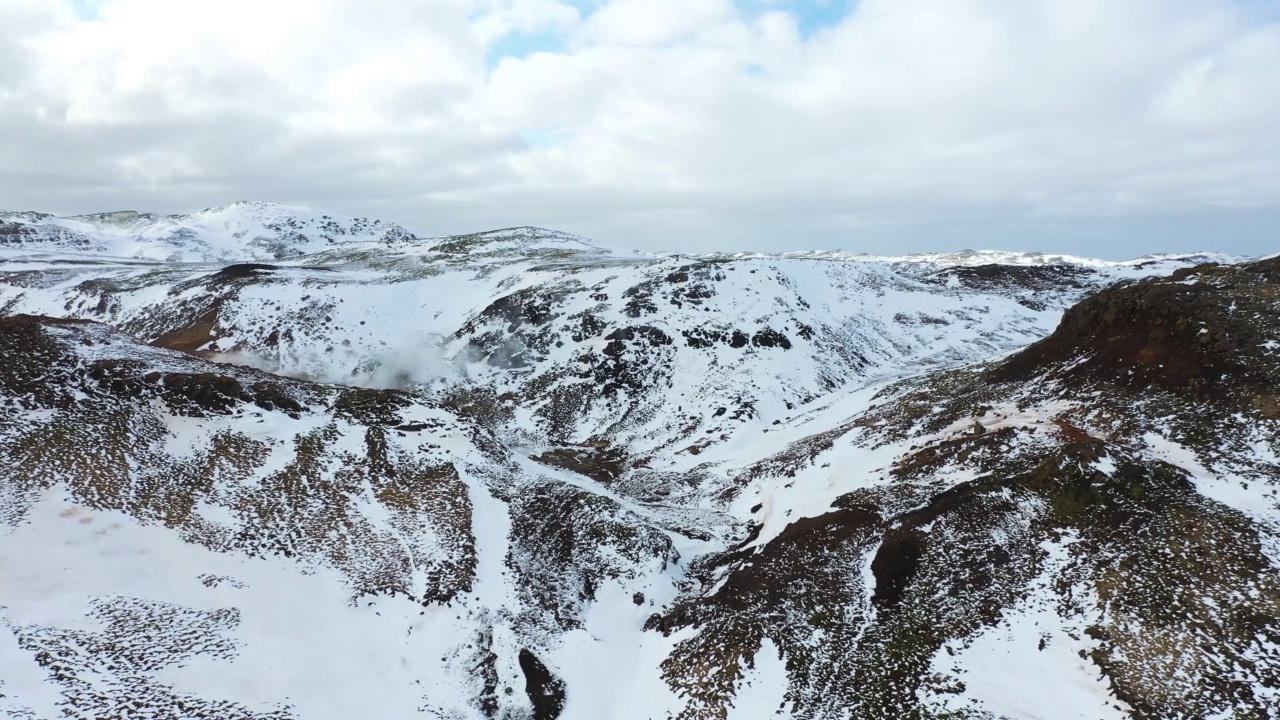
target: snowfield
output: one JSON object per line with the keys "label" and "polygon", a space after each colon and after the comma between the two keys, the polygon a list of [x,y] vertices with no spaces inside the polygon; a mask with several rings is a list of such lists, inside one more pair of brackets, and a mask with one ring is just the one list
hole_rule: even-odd
{"label": "snowfield", "polygon": [[1280,704],[1280,384],[1275,260],[1168,254],[1123,262],[987,251],[886,258],[837,252],[701,255],[618,253],[571,235],[529,227],[425,239],[391,223],[253,202],[181,216],[117,213],[69,218],[0,212],[0,717],[705,719],[1266,717]]}

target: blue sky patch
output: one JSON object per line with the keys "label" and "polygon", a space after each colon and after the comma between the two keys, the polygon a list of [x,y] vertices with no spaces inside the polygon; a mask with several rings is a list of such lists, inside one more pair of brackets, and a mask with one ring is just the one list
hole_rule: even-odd
{"label": "blue sky patch", "polygon": [[[767,12],[785,11],[795,17],[801,36],[806,39],[818,32],[836,25],[846,18],[857,6],[858,0],[735,0],[743,19],[750,21]],[[566,35],[563,31],[549,29],[535,33],[513,32],[493,42],[487,51],[486,62],[490,68],[494,67],[504,58],[524,58],[538,52],[563,52],[566,45]],[[604,3],[600,0],[566,0],[567,4],[577,7],[584,21]],[[73,0],[80,3],[92,3],[97,0]]]}
{"label": "blue sky patch", "polygon": [[100,7],[105,0],[66,0],[69,5],[79,18],[86,20],[96,20],[100,18]]}
{"label": "blue sky patch", "polygon": [[562,129],[548,126],[527,126],[516,129],[516,134],[531,148],[550,148],[565,144],[568,139],[568,133]]}
{"label": "blue sky patch", "polygon": [[856,7],[858,0],[786,0],[782,2],[763,0],[738,0],[739,7],[751,18],[766,12],[785,11],[795,17],[802,38],[807,39],[817,32],[836,25],[848,16]]}
{"label": "blue sky patch", "polygon": [[498,39],[489,46],[486,53],[486,64],[491,68],[495,66],[504,58],[512,58],[521,59],[538,52],[561,52],[565,45],[565,33],[549,30],[535,33],[513,32]]}

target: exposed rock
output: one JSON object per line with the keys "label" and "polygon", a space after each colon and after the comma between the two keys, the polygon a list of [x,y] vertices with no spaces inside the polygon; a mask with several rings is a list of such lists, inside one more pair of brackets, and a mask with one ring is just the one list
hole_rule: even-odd
{"label": "exposed rock", "polygon": [[554,676],[542,662],[529,650],[521,649],[519,656],[519,663],[526,680],[525,692],[533,706],[533,720],[556,720],[562,712],[565,702],[566,689],[563,682]]}

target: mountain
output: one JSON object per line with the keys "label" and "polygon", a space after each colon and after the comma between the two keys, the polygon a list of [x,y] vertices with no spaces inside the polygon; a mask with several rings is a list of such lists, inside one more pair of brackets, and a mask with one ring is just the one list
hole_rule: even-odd
{"label": "mountain", "polygon": [[103,253],[117,257],[180,262],[281,259],[316,252],[335,244],[354,242],[391,242],[412,236],[404,228],[378,220],[334,216],[305,209],[258,202],[240,202],[187,215],[167,216],[129,211],[65,217],[29,212],[0,212],[0,246],[28,250]]}
{"label": "mountain", "polygon": [[0,708],[12,717],[459,718],[1110,718],[1267,717],[1280,703],[1280,551],[1280,261],[1163,255],[1120,263],[1059,256],[981,252],[885,258],[842,253],[623,255],[566,234],[529,227],[425,239],[385,222],[333,220],[346,234],[314,230],[315,212],[246,203],[179,218],[115,214],[94,220],[5,213],[0,284],[0,563],[6,578],[0,613]]}

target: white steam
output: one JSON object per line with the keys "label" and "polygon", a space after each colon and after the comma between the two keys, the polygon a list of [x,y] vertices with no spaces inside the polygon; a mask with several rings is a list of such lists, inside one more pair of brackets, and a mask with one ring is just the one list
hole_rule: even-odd
{"label": "white steam", "polygon": [[281,348],[275,358],[239,350],[208,354],[208,358],[213,361],[249,367],[279,375],[317,382],[383,389],[404,389],[412,387],[436,388],[451,385],[467,378],[465,352],[450,358],[447,348],[447,338],[439,335],[427,334],[414,337],[405,337],[399,346],[372,353],[370,348],[335,348],[331,351],[300,347]]}
{"label": "white steam", "polygon": [[453,384],[466,378],[465,366],[462,360],[448,357],[444,338],[437,336],[426,336],[418,341],[404,345],[390,352],[370,359],[364,364],[369,370],[367,375],[358,375],[357,381],[350,383],[373,388],[401,389],[413,386],[433,386]]}

